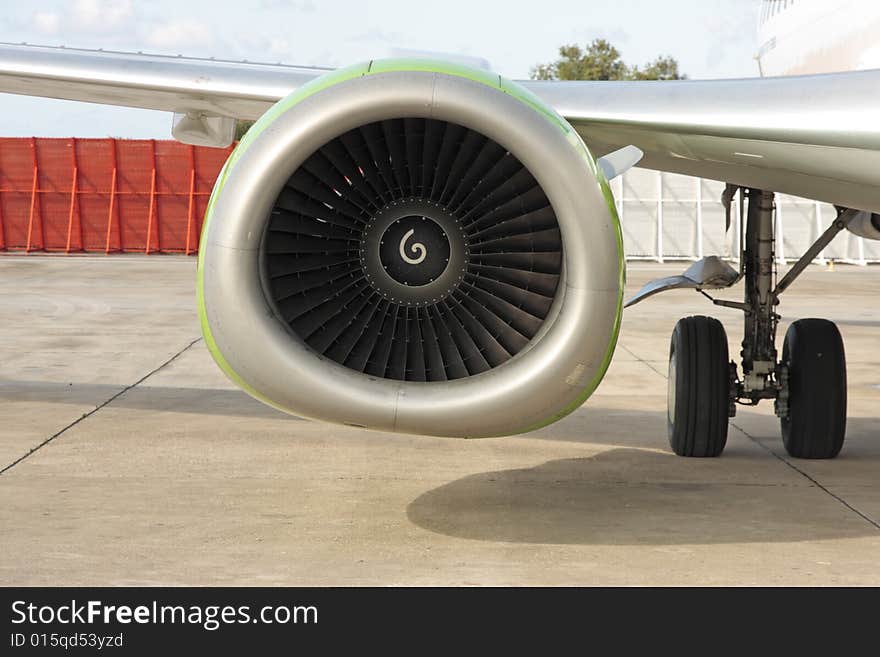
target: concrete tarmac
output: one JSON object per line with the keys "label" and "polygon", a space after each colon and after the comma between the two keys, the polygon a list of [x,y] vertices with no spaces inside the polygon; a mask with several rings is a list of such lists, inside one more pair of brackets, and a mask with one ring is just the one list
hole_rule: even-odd
{"label": "concrete tarmac", "polygon": [[[780,341],[789,320],[817,315],[839,321],[847,345],[850,419],[842,456],[832,461],[799,461],[785,455],[772,405],[740,409],[730,428],[727,450],[719,459],[681,459],[667,449],[665,418],[668,339],[676,319],[689,314],[714,314],[728,326],[731,353],[738,353],[742,318],[737,311],[716,308],[692,290],[666,293],[626,311],[618,349],[606,380],[582,408],[558,423],[526,436],[469,441],[374,433],[287,417],[253,400],[228,381],[212,361],[200,337],[194,298],[195,259],[169,256],[60,257],[0,256],[0,584],[6,585],[708,585],[717,584],[880,585],[880,267],[810,268],[784,296]],[[631,264],[629,293],[648,279],[680,272],[686,264]],[[720,296],[739,298],[741,287]]]}

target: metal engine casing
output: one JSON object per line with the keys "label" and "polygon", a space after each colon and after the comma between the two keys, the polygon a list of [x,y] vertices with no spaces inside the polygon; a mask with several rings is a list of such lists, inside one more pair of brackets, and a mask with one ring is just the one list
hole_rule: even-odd
{"label": "metal engine casing", "polygon": [[860,237],[871,240],[880,240],[880,214],[868,212],[860,212],[849,222],[846,227],[848,231]]}
{"label": "metal engine casing", "polygon": [[[562,118],[527,92],[499,76],[454,65],[425,61],[385,60],[339,70],[310,83],[273,107],[246,135],[221,172],[208,206],[199,254],[198,293],[202,329],[211,354],[227,375],[251,395],[274,407],[299,416],[377,430],[441,436],[482,437],[521,433],[549,424],[575,409],[593,392],[608,367],[617,339],[625,274],[621,231],[608,184],[578,135]],[[315,352],[284,323],[267,298],[262,260],[263,240],[272,207],[290,176],[313,152],[346,131],[372,122],[403,117],[440,119],[475,130],[506,148],[532,173],[552,205],[562,238],[563,265],[560,282],[550,311],[541,328],[524,349],[504,363],[480,374],[443,382],[398,381],[359,373]]]}

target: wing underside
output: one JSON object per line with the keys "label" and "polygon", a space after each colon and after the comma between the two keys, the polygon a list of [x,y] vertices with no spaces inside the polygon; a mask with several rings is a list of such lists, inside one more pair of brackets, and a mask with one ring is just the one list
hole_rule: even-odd
{"label": "wing underside", "polygon": [[[863,210],[880,212],[880,129],[878,125],[880,70],[810,76],[710,81],[618,82],[524,81],[520,83],[553,107],[570,122],[598,157],[632,143],[646,154],[639,166],[708,178],[795,195]],[[272,104],[328,69],[20,45],[0,45],[0,92],[145,108],[203,117],[258,118]]]}

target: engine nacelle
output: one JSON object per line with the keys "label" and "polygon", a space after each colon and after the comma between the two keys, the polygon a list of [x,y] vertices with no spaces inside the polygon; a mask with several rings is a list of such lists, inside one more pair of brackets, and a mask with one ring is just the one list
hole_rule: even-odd
{"label": "engine nacelle", "polygon": [[595,389],[609,365],[619,329],[624,278],[621,230],[607,182],[574,129],[533,95],[499,76],[459,66],[421,60],[385,60],[336,71],[314,81],[275,105],[245,136],[221,172],[208,207],[199,256],[198,291],[202,329],[211,354],[228,376],[254,397],[295,415],[372,429],[443,436],[480,437],[525,432],[553,422],[578,407]]}
{"label": "engine nacelle", "polygon": [[847,230],[856,235],[871,240],[880,240],[880,214],[868,212],[859,212],[847,225]]}

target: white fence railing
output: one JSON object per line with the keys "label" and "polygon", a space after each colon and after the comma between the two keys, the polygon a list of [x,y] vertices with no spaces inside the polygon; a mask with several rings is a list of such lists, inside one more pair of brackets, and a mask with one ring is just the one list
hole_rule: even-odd
{"label": "white fence railing", "polygon": [[[734,260],[738,259],[740,251],[738,213],[733,210],[731,230],[725,233],[725,212],[720,199],[725,185],[721,182],[634,168],[611,183],[622,225],[627,258],[633,260],[695,260],[707,255],[717,255]],[[837,216],[832,205],[780,194],[776,196],[777,214],[777,235],[776,256],[781,265],[798,259]],[[821,264],[829,260],[862,265],[880,261],[880,241],[865,240],[844,230],[815,260]],[[736,198],[734,208],[739,206]]]}

